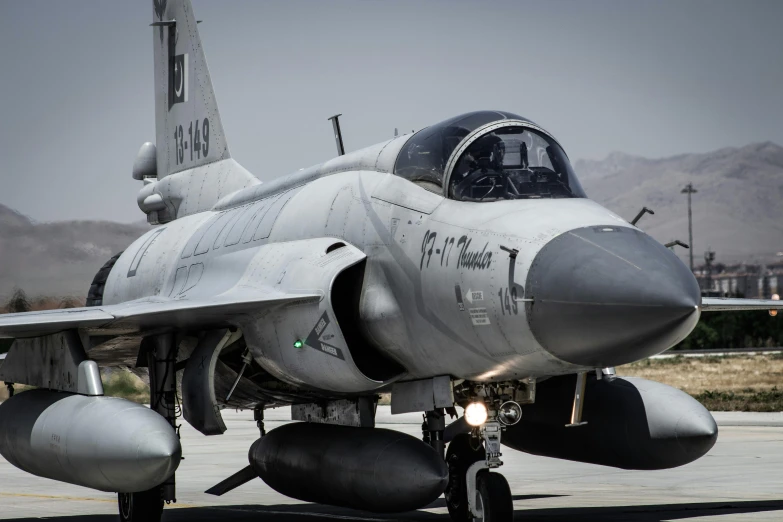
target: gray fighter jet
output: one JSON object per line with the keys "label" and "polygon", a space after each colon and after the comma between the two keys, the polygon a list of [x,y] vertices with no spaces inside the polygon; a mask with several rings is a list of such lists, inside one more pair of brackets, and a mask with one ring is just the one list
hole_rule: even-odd
{"label": "gray fighter jet", "polygon": [[[687,394],[656,382],[616,378],[612,367],[658,354],[686,338],[706,310],[781,309],[781,302],[702,298],[693,275],[672,252],[620,217],[587,198],[559,142],[540,125],[509,112],[483,111],[465,114],[263,184],[231,157],[189,0],[153,0],[156,142],[142,145],[132,173],[143,185],[137,202],[154,227],[101,269],[90,289],[86,307],[0,316],[0,336],[15,339],[0,371],[0,380],[38,387],[14,396],[0,406],[0,453],[15,466],[39,476],[117,493],[122,521],[159,521],[164,503],[175,500],[175,471],[183,454],[175,428],[179,413],[203,435],[223,434],[222,407],[254,409],[261,436],[250,448],[248,465],[208,491],[220,495],[259,477],[278,492],[298,499],[379,512],[419,509],[444,493],[453,520],[511,521],[513,509],[508,483],[499,472],[502,445],[535,454],[631,469],[660,469],[682,465],[703,456],[715,443],[718,428],[709,413]],[[98,348],[104,353],[130,353],[150,372],[151,408],[104,396],[99,369],[89,354]],[[423,412],[423,440],[373,426],[380,392],[390,392],[392,413]],[[289,405],[295,422],[264,434],[264,409]]]}

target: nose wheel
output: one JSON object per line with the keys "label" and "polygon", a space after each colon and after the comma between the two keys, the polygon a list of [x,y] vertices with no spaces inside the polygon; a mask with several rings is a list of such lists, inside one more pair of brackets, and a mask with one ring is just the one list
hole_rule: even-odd
{"label": "nose wheel", "polygon": [[501,474],[495,472],[491,473],[487,470],[483,470],[477,475],[475,510],[480,516],[474,516],[474,521],[479,522],[511,522],[513,519],[513,503],[509,485],[505,477]]}
{"label": "nose wheel", "polygon": [[157,487],[150,490],[136,493],[118,493],[118,503],[120,518],[120,522],[160,522],[162,515],[164,503],[161,493],[161,488]]}
{"label": "nose wheel", "polygon": [[453,522],[511,522],[513,518],[513,505],[509,486],[504,476],[495,472],[490,473],[486,466],[486,453],[481,440],[468,434],[460,434],[455,437],[449,445],[446,456],[449,473],[449,482],[445,492],[446,505]]}
{"label": "nose wheel", "polygon": [[450,516],[453,522],[471,522],[473,518],[470,512],[468,504],[468,495],[466,478],[469,467],[475,463],[485,461],[486,454],[480,440],[475,439],[468,434],[458,434],[450,443],[446,455],[446,461],[449,472],[449,481],[445,493],[445,499]]}

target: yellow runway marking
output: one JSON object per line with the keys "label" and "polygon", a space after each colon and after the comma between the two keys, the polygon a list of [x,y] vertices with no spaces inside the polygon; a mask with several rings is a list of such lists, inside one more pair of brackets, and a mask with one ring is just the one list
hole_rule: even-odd
{"label": "yellow runway marking", "polygon": [[10,493],[0,492],[0,497],[9,497],[32,498],[41,499],[62,500],[85,501],[105,502],[110,503],[116,503],[116,500],[101,499],[97,498],[68,496],[46,495],[37,494],[15,493]]}
{"label": "yellow runway marking", "polygon": [[[88,497],[65,496],[61,495],[50,495],[36,494],[0,492],[0,497],[8,497],[27,498],[51,500],[87,501],[108,503],[117,504],[117,499],[107,499]],[[206,507],[204,506],[189,504],[171,504],[166,506],[169,509],[175,508],[173,509],[200,507]]]}

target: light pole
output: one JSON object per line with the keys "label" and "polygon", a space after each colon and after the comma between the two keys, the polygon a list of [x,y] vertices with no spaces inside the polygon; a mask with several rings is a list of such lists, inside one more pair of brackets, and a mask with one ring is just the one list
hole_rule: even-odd
{"label": "light pole", "polygon": [[694,248],[692,230],[692,216],[691,195],[697,192],[693,187],[692,183],[688,183],[688,184],[685,188],[681,190],[681,193],[686,193],[688,198],[688,217],[689,239],[689,255],[690,269],[693,273],[694,266],[693,259],[693,252]]}
{"label": "light pole", "polygon": [[712,264],[715,259],[715,252],[708,249],[705,253],[706,276],[705,283],[705,289],[707,292],[708,297],[712,289],[713,282],[712,279]]}

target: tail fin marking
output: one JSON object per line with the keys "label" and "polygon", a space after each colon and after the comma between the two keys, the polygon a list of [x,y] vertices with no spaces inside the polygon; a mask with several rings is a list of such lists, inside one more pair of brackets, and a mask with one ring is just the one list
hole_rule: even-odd
{"label": "tail fin marking", "polygon": [[153,0],[154,34],[153,38],[156,121],[156,142],[159,179],[171,174],[226,159],[230,156],[210,76],[190,0]]}

